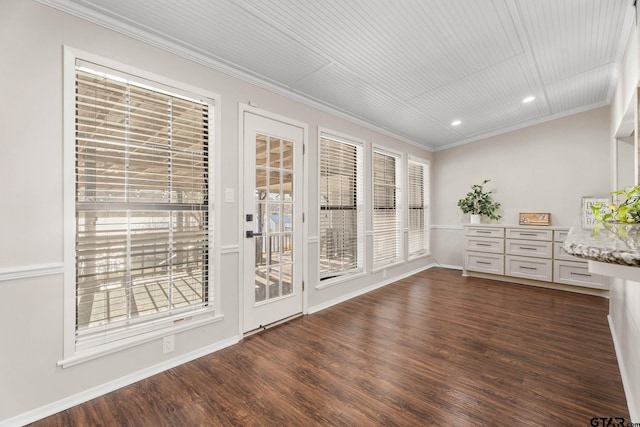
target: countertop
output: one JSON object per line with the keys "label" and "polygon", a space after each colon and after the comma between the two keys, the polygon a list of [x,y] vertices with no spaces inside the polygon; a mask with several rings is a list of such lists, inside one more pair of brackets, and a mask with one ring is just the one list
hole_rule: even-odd
{"label": "countertop", "polygon": [[640,266],[640,224],[606,223],[596,224],[594,229],[584,228],[579,222],[571,228],[563,246],[566,252],[572,255],[592,261],[635,267]]}

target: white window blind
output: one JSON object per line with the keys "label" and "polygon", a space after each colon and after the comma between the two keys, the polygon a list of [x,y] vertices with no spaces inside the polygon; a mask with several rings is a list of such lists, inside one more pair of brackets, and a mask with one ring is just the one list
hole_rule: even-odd
{"label": "white window blind", "polygon": [[77,60],[76,76],[76,331],[78,338],[124,330],[174,315],[201,309],[208,306],[212,300],[209,275],[210,231],[209,193],[211,156],[209,118],[213,107],[209,103],[170,93],[148,82]]}
{"label": "white window blind", "polygon": [[363,204],[363,148],[361,144],[348,141],[325,134],[321,134],[320,143],[320,276],[322,280],[362,270],[364,249],[363,239],[364,233]]}
{"label": "white window blind", "polygon": [[419,161],[409,160],[408,163],[407,182],[408,204],[408,256],[414,256],[419,255],[428,251],[428,223],[427,219],[428,183],[428,164]]}
{"label": "white window blind", "polygon": [[373,256],[374,266],[399,261],[401,254],[401,245],[400,174],[400,160],[399,156],[379,151],[373,151],[373,228],[374,252]]}

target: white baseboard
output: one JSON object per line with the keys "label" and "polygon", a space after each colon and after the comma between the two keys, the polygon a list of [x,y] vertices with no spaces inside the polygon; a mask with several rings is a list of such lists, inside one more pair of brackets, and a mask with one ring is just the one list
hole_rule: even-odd
{"label": "white baseboard", "polygon": [[396,276],[375,284],[342,296],[324,303],[309,307],[308,314],[312,314],[353,298],[364,294],[392,283],[436,266],[438,265],[432,263],[406,273]]}
{"label": "white baseboard", "polygon": [[0,421],[0,427],[12,427],[23,426],[70,408],[139,381],[201,357],[238,343],[240,339],[239,335],[230,338],[163,362],[92,388],[36,409],[2,421]]}
{"label": "white baseboard", "polygon": [[631,387],[631,383],[626,366],[625,360],[623,356],[621,344],[618,338],[611,315],[607,315],[613,341],[624,390],[631,419],[632,424],[640,423],[640,409],[637,405],[637,402],[640,402],[640,396],[634,396],[633,391]]}
{"label": "white baseboard", "polygon": [[458,265],[442,264],[436,263],[431,267],[440,267],[450,269],[458,270],[462,271],[463,270],[463,266]]}

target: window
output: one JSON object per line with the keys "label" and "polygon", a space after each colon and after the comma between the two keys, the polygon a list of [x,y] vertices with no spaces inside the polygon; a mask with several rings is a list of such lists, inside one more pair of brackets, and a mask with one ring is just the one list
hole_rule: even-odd
{"label": "window", "polygon": [[408,163],[407,182],[408,204],[408,257],[420,255],[427,252],[429,248],[428,244],[428,210],[429,166],[427,162],[417,160],[409,159]]}
{"label": "window", "polygon": [[400,161],[400,156],[374,149],[373,156],[373,238],[374,250],[373,257],[374,267],[399,261],[401,256],[401,226]]}
{"label": "window", "polygon": [[75,191],[75,334],[76,350],[86,349],[160,328],[172,326],[175,321],[213,311],[212,242],[211,176],[214,102],[182,91],[89,62],[75,59],[74,131]]}
{"label": "window", "polygon": [[321,132],[320,139],[320,279],[324,280],[350,273],[363,271],[364,246],[363,189],[363,144]]}

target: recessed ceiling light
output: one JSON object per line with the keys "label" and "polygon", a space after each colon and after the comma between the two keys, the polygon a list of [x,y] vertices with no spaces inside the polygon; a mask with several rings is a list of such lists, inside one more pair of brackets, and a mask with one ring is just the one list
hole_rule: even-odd
{"label": "recessed ceiling light", "polygon": [[451,122],[452,127],[453,126],[457,126],[461,124],[461,121],[459,120],[455,120]]}
{"label": "recessed ceiling light", "polygon": [[534,99],[535,101],[535,96],[526,96],[528,97],[524,98],[522,102],[524,103],[528,103],[533,101]]}

